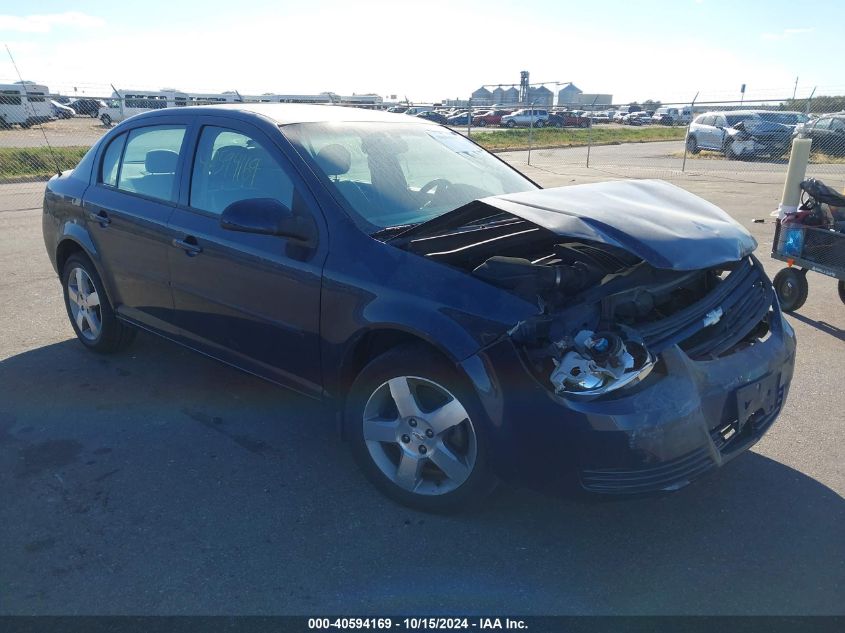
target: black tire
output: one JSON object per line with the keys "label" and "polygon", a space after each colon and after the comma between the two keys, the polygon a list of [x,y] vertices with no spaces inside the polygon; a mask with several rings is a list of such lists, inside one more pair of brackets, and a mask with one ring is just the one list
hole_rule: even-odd
{"label": "black tire", "polygon": [[544,127],[544,121],[540,120],[539,120],[535,123],[534,127],[539,129]]}
{"label": "black tire", "polygon": [[687,147],[687,151],[692,154],[697,154],[701,151],[698,145],[696,137],[693,135],[688,135],[686,143]]}
{"label": "black tire", "polygon": [[781,309],[786,312],[792,312],[800,308],[806,302],[808,295],[808,284],[806,278],[806,270],[800,270],[790,267],[785,268],[778,272],[773,281],[773,285],[777,294]]}
{"label": "black tire", "polygon": [[840,280],[838,283],[838,290],[839,296],[842,302],[845,303],[845,281]]}
{"label": "black tire", "polygon": [[486,127],[487,123],[486,120],[480,118],[476,125],[479,127]]}
{"label": "black tire", "polygon": [[100,118],[104,126],[109,127],[111,126],[112,122],[112,121],[111,117],[107,114],[103,114]]}
{"label": "black tire", "polygon": [[505,125],[508,128],[514,128],[516,125],[514,121],[512,120],[508,120]]}
{"label": "black tire", "polygon": [[[118,320],[110,303],[99,275],[88,257],[78,252],[69,257],[65,263],[62,273],[62,279],[63,296],[69,320],[79,341],[89,349],[99,353],[113,353],[125,348],[133,341],[137,333],[136,329]],[[91,281],[97,294],[99,303],[97,309],[100,325],[99,333],[94,337],[84,334],[74,315],[69,294],[70,278],[77,268],[81,268]]]}
{"label": "black tire", "polygon": [[[356,461],[368,480],[387,497],[398,503],[421,511],[446,514],[466,510],[478,505],[490,496],[498,483],[489,465],[490,453],[487,434],[489,426],[484,411],[466,380],[456,369],[430,348],[420,344],[410,344],[397,347],[372,360],[360,373],[354,382],[347,397],[344,413],[344,426]],[[388,477],[375,460],[364,437],[365,410],[368,403],[388,381],[398,377],[413,377],[445,387],[466,411],[468,418],[454,429],[467,425],[475,440],[474,462],[466,479],[455,488],[445,493],[426,494],[405,489]],[[384,441],[384,453],[395,451],[394,462],[396,469],[405,449],[398,442]],[[421,458],[423,474],[428,467],[428,474],[442,472],[427,458]],[[424,425],[424,419],[419,422],[420,430]],[[402,442],[409,438],[403,435]],[[399,415],[394,408],[393,415]]]}

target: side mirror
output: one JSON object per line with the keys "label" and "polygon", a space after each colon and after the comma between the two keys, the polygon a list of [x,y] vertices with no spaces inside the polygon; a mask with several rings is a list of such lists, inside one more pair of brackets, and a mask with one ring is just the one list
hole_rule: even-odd
{"label": "side mirror", "polygon": [[228,230],[249,233],[280,236],[305,242],[313,242],[316,238],[316,229],[313,223],[304,217],[294,215],[290,209],[276,199],[270,198],[254,198],[236,201],[227,206],[221,215],[220,222],[221,227]]}

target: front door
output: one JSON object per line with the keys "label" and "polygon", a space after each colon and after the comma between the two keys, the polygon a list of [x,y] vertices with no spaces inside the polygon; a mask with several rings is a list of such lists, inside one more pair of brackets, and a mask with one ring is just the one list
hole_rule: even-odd
{"label": "front door", "polygon": [[307,394],[316,395],[321,389],[319,330],[319,305],[322,271],[326,249],[325,238],[308,245],[283,237],[236,232],[221,228],[220,217],[224,209],[235,201],[259,198],[275,198],[294,211],[322,226],[320,211],[282,153],[261,131],[246,123],[202,117],[188,191],[169,222],[174,245],[169,249],[170,272],[177,322],[189,344],[226,361]]}

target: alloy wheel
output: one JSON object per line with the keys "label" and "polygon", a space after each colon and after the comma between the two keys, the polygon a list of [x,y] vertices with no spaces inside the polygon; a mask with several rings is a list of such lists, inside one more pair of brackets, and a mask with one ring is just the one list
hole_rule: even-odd
{"label": "alloy wheel", "polygon": [[70,272],[67,283],[67,296],[72,318],[81,336],[90,341],[96,341],[100,335],[102,328],[102,315],[100,301],[96,287],[87,272],[82,267],[75,267]]}
{"label": "alloy wheel", "polygon": [[475,466],[478,453],[476,433],[466,409],[454,395],[441,385],[429,379],[411,376],[399,376],[382,383],[370,396],[363,410],[363,436],[371,458],[380,471],[394,484],[407,491],[423,495],[442,495],[457,489],[469,478]]}

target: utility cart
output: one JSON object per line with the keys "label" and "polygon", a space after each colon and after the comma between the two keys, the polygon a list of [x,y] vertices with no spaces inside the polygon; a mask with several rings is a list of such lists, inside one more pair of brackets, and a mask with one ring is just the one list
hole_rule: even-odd
{"label": "utility cart", "polygon": [[787,312],[795,311],[805,303],[808,295],[807,271],[814,271],[837,279],[840,299],[845,303],[845,220],[838,218],[845,214],[845,198],[819,181],[811,179],[800,183],[803,191],[802,203],[798,212],[779,219],[776,226],[772,252],[772,258],[787,263],[787,267],[778,272],[773,281],[782,309]]}

